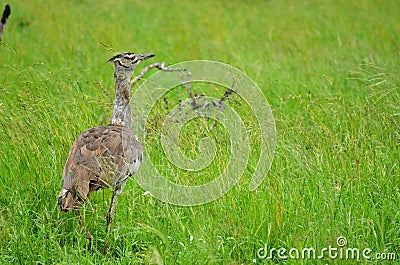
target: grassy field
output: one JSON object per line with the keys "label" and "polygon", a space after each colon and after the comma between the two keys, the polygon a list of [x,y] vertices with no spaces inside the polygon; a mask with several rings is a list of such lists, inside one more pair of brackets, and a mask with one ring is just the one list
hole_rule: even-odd
{"label": "grassy field", "polygon": [[[400,259],[400,15],[400,1],[353,1],[235,1],[33,1],[9,1],[12,10],[0,48],[0,264],[319,264],[398,264]],[[149,196],[133,180],[129,181],[120,199],[111,236],[110,250],[105,256],[101,254],[105,236],[105,216],[111,196],[110,190],[97,192],[85,207],[86,223],[95,238],[93,251],[86,250],[87,241],[73,213],[61,213],[56,204],[64,164],[73,141],[85,129],[108,123],[112,108],[113,96],[112,65],[104,63],[108,58],[123,50],[141,53],[154,52],[157,56],[150,62],[163,61],[169,64],[198,59],[216,60],[237,67],[251,77],[259,86],[270,104],[276,120],[277,134],[277,148],[271,170],[257,191],[249,192],[248,185],[258,152],[257,123],[251,119],[246,124],[252,145],[250,159],[245,175],[232,191],[218,200],[201,206],[181,207],[163,203]],[[197,137],[213,136],[222,150],[206,171],[192,173],[171,169],[159,143],[160,128],[165,108],[161,100],[151,117],[147,147],[154,161],[172,179],[186,183],[203,183],[224,167],[229,156],[229,149],[223,139],[228,136],[220,126],[214,131],[198,131],[205,120],[192,121],[184,130],[180,139],[188,156],[197,157]],[[346,237],[349,248],[371,249],[371,258],[377,253],[395,254],[395,260],[329,258],[326,254],[323,259],[280,259],[276,252],[272,259],[257,257],[258,250],[263,247],[292,249],[337,247],[337,239],[341,236]],[[241,108],[242,100],[234,97],[227,103],[240,111],[246,121],[248,107]],[[216,87],[217,93],[223,93],[224,89]]]}

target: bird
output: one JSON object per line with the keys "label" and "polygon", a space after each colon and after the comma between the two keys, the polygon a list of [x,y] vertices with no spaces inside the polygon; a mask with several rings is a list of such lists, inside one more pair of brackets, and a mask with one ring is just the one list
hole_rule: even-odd
{"label": "bird", "polygon": [[[89,129],[79,135],[72,146],[63,171],[63,186],[58,198],[58,205],[62,211],[76,212],[81,228],[85,231],[91,248],[93,240],[91,233],[85,228],[80,210],[82,204],[86,202],[92,193],[100,189],[111,188],[112,192],[111,202],[106,217],[106,232],[107,238],[103,253],[108,245],[108,236],[114,217],[118,199],[122,192],[128,179],[139,169],[143,155],[143,147],[135,134],[131,129],[130,91],[132,84],[131,80],[136,66],[141,62],[155,56],[154,54],[137,54],[130,52],[124,52],[114,56],[107,61],[113,63],[114,67],[115,91],[114,106],[110,124]],[[153,67],[163,68],[165,64],[153,64]],[[150,70],[150,66],[144,70]]]}
{"label": "bird", "polygon": [[5,27],[7,21],[11,13],[11,9],[9,5],[7,3],[6,5],[2,15],[0,22],[0,43],[1,41],[1,37]]}

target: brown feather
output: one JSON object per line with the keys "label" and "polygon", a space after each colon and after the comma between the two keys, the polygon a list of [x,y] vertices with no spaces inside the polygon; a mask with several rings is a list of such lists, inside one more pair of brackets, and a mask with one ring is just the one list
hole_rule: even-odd
{"label": "brown feather", "polygon": [[102,126],[90,129],[82,133],[73,144],[66,162],[63,175],[64,183],[63,188],[59,196],[59,204],[62,211],[71,211],[75,208],[79,207],[82,202],[85,202],[91,193],[101,188],[106,188],[110,186],[115,186],[117,182],[125,180],[136,172],[142,159],[142,154],[143,150],[141,144],[131,130],[122,126],[110,125],[108,126]]}
{"label": "brown feather", "polygon": [[108,238],[111,225],[114,219],[118,198],[122,192],[126,184],[127,179],[137,171],[142,160],[143,149],[137,138],[130,129],[131,121],[130,94],[130,89],[132,85],[131,79],[135,68],[139,62],[155,55],[136,55],[130,52],[117,55],[110,59],[114,64],[115,91],[114,106],[110,125],[93,128],[86,131],[79,135],[72,147],[65,165],[63,177],[64,184],[58,199],[58,203],[62,211],[74,211],[78,217],[80,226],[86,233],[91,248],[93,237],[89,231],[84,227],[84,222],[80,210],[81,204],[85,202],[93,191],[103,188],[111,187],[113,190],[110,206],[106,216],[107,224],[106,229],[107,237],[103,252],[107,252]]}

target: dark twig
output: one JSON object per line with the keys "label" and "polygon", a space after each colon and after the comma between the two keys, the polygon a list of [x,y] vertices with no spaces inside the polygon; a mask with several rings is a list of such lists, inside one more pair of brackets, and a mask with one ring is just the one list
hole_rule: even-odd
{"label": "dark twig", "polygon": [[137,77],[136,76],[132,82],[131,80],[131,87],[141,79],[143,78],[146,73],[150,70],[154,68],[156,68],[162,71],[172,72],[175,71],[186,71],[186,69],[184,68],[170,68],[166,67],[164,62],[159,63],[159,62],[146,66],[142,71]]}
{"label": "dark twig", "polygon": [[[189,98],[189,104],[185,104],[179,99],[179,110],[182,111],[188,106],[192,111],[196,111],[201,110],[201,112],[205,112],[208,108],[212,107],[216,107],[220,113],[224,108],[224,102],[229,98],[232,93],[236,92],[234,89],[235,83],[234,79],[231,87],[227,89],[222,97],[218,100],[212,99],[211,101],[211,105],[209,101],[202,99],[205,95],[201,94],[199,95],[193,92],[191,85],[192,81],[192,76],[191,72],[187,71],[188,81],[182,80],[182,84],[187,91]],[[168,71],[186,71],[186,69],[171,69],[167,68],[162,64],[156,63],[145,68],[142,72],[132,83],[133,84],[142,77],[143,77],[146,72],[152,68],[156,67],[161,70]],[[168,98],[164,98],[164,103],[165,101],[168,111],[169,107],[169,103],[167,99]],[[215,120],[209,129],[212,130],[216,125]]]}
{"label": "dark twig", "polygon": [[233,90],[233,89],[235,85],[235,81],[234,79],[231,88],[228,88],[224,94],[219,101],[213,100],[212,101],[213,105],[217,107],[220,111],[222,111],[224,107],[224,101],[229,98],[229,96],[236,90]]}
{"label": "dark twig", "polygon": [[166,109],[169,110],[169,105],[170,105],[168,100],[165,96],[163,99],[166,105]]}

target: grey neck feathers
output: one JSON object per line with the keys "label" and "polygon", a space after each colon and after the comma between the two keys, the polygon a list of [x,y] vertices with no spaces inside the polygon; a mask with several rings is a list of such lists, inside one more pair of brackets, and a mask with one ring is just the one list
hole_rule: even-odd
{"label": "grey neck feathers", "polygon": [[115,86],[115,91],[114,108],[111,120],[111,124],[120,126],[131,127],[131,119],[130,96],[130,90],[131,86],[130,81],[133,73],[133,69],[120,69],[116,68],[114,72],[114,76],[116,81]]}

